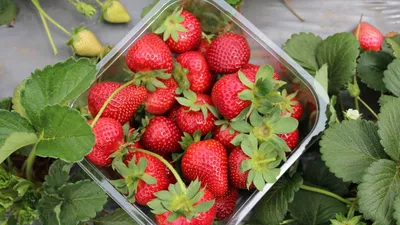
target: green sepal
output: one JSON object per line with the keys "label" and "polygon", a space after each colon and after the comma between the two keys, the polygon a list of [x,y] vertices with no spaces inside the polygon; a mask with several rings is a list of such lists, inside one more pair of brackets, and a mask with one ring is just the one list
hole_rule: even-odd
{"label": "green sepal", "polygon": [[152,92],[156,91],[159,88],[167,88],[163,82],[161,81],[171,79],[171,74],[167,73],[166,74],[164,70],[155,70],[137,73],[133,73],[133,72],[126,69],[124,69],[124,71],[131,75],[135,80],[134,84],[137,86],[144,86],[148,91]]}
{"label": "green sepal", "polygon": [[182,158],[186,151],[188,147],[192,144],[200,141],[202,136],[202,134],[200,130],[196,130],[193,134],[194,135],[187,134],[189,133],[184,132],[180,142],[179,143],[184,151],[185,152],[177,153],[173,153],[172,156],[173,162],[176,162]]}
{"label": "green sepal", "polygon": [[179,37],[178,31],[179,32],[187,32],[187,29],[181,24],[184,20],[185,18],[181,14],[183,10],[183,8],[176,8],[172,14],[166,18],[165,22],[158,28],[154,31],[157,34],[163,34],[163,40],[165,41],[170,37],[176,42],[178,41]]}
{"label": "green sepal", "polygon": [[252,129],[252,126],[248,123],[245,121],[236,121],[231,123],[231,127],[235,130],[243,133],[250,133]]}
{"label": "green sepal", "polygon": [[189,90],[190,86],[190,82],[189,82],[187,77],[188,69],[184,68],[182,68],[181,64],[175,61],[174,64],[172,72],[172,76],[178,85],[178,87],[176,90],[176,94],[181,95],[184,91]]}
{"label": "green sepal", "polygon": [[194,92],[190,90],[184,90],[183,93],[184,97],[176,97],[176,99],[180,105],[190,108],[187,110],[196,112],[201,111],[203,115],[205,120],[207,119],[208,115],[208,111],[210,111],[214,116],[218,118],[219,116],[217,109],[212,105],[200,103],[197,103],[197,94]]}
{"label": "green sepal", "polygon": [[254,83],[249,80],[242,71],[239,71],[238,73],[238,77],[242,84],[243,84],[250,89],[253,89],[254,87]]}

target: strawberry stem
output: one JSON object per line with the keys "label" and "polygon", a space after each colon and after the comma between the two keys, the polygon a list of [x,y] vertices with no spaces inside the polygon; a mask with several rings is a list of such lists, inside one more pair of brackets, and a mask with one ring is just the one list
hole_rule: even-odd
{"label": "strawberry stem", "polygon": [[[363,14],[361,14],[358,26],[357,27],[356,35],[356,39],[359,40],[359,36],[361,24],[363,16]],[[355,108],[356,106],[357,111],[360,111],[359,106],[359,102],[358,98],[354,98],[355,104]],[[355,73],[354,78],[354,84],[356,84],[357,80],[357,76]]]}
{"label": "strawberry stem", "polygon": [[[354,98],[355,102],[355,106],[358,112],[359,111],[360,111],[359,107],[359,103],[358,98]],[[354,84],[358,83],[357,82],[357,77],[358,76],[354,75]]]}
{"label": "strawberry stem", "polygon": [[328,191],[318,188],[312,187],[302,184],[301,186],[300,184],[300,189],[301,189],[317,193],[326,195],[336,199],[346,204],[347,205],[352,205],[352,202],[348,200],[341,197],[340,196]]}
{"label": "strawberry stem", "polygon": [[293,7],[290,1],[291,0],[284,0],[284,2],[288,9],[302,22],[306,21],[298,14],[297,13]]}
{"label": "strawberry stem", "polygon": [[283,225],[292,223],[296,221],[295,219],[287,219],[289,220],[285,220],[280,223],[280,225]]}
{"label": "strawberry stem", "polygon": [[55,56],[56,55],[58,54],[58,51],[55,45],[54,41],[52,37],[52,35],[49,29],[47,21],[43,15],[43,14],[39,12],[43,25],[49,40],[53,50]]}
{"label": "strawberry stem", "polygon": [[366,102],[364,102],[358,95],[357,99],[368,109],[371,113],[372,114],[377,118],[375,119],[378,119],[378,115],[372,110]]}
{"label": "strawberry stem", "polygon": [[62,26],[50,17],[41,7],[38,0],[31,0],[32,2],[39,12],[41,14],[48,20],[52,23],[62,31],[69,36],[71,36],[71,33],[68,31]]}
{"label": "strawberry stem", "polygon": [[130,85],[136,81],[137,80],[133,79],[132,80],[126,83],[115,90],[108,98],[104,103],[100,110],[99,111],[91,124],[91,128],[93,128],[96,123],[101,116],[107,106],[111,101],[113,97],[126,87]]}
{"label": "strawberry stem", "polygon": [[96,1],[96,3],[100,5],[101,6],[103,6],[103,3],[101,1],[97,0]]}
{"label": "strawberry stem", "polygon": [[269,158],[262,160],[256,162],[256,164],[260,164],[272,162],[276,161],[278,159],[275,157],[273,158]]}
{"label": "strawberry stem", "polygon": [[146,154],[156,157],[159,160],[164,164],[167,166],[167,167],[172,173],[181,187],[181,188],[186,195],[187,190],[185,184],[178,173],[170,163],[161,156],[155,153],[142,149],[135,148],[134,151],[140,152]]}
{"label": "strawberry stem", "polygon": [[33,147],[28,157],[25,162],[24,161],[23,168],[24,168],[26,172],[26,176],[29,181],[32,181],[32,174],[33,164],[35,160],[36,156],[36,151],[37,145],[39,142],[38,140]]}

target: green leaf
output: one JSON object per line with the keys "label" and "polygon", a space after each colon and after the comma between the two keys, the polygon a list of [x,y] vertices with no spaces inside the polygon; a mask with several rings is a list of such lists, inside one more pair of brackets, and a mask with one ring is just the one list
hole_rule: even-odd
{"label": "green leaf", "polygon": [[295,119],[291,117],[281,117],[274,125],[273,131],[275,132],[273,133],[284,134],[291,133],[291,132],[295,131],[298,126],[298,120]]}
{"label": "green leaf", "polygon": [[37,155],[45,157],[59,158],[71,162],[77,162],[82,160],[84,156],[90,152],[95,142],[95,138],[90,127],[84,117],[82,117],[78,111],[68,108],[70,107],[54,105],[55,106],[48,106],[41,110],[40,117],[39,116],[40,125],[38,130],[41,135],[41,139],[37,146]]}
{"label": "green leaf", "polygon": [[10,111],[12,107],[12,98],[10,97],[6,97],[8,98],[4,98],[0,100],[0,111],[1,109],[5,110]]}
{"label": "green leaf", "polygon": [[319,67],[316,58],[315,53],[318,45],[322,42],[322,38],[311,33],[304,33],[302,32],[298,34],[293,34],[286,42],[283,46],[283,50],[290,56],[305,69],[311,74],[315,74]]}
{"label": "green leaf", "polygon": [[372,219],[381,224],[394,224],[393,218],[394,204],[393,204],[395,197],[399,195],[400,191],[400,184],[399,169],[395,162],[390,160],[382,159],[371,164],[371,165],[366,171],[362,178],[362,182],[358,187],[358,195],[357,193],[359,209],[363,214],[365,219]]}
{"label": "green leaf", "polygon": [[363,83],[367,84],[369,87],[378,91],[387,91],[386,87],[383,81],[384,76],[384,72],[387,68],[389,64],[393,61],[393,57],[389,54],[385,52],[381,51],[366,51],[360,55],[358,62],[357,69],[358,75]]}
{"label": "green leaf", "polygon": [[384,72],[384,76],[383,81],[385,84],[387,89],[391,92],[398,97],[400,97],[400,59],[394,59],[393,62],[388,65],[388,69],[385,71]]}
{"label": "green leaf", "polygon": [[381,143],[383,146],[385,151],[392,159],[396,161],[400,161],[400,141],[396,134],[400,131],[400,124],[393,121],[397,121],[400,116],[400,99],[397,98],[391,101],[390,104],[386,104],[381,108],[381,112],[379,115],[379,119],[377,123],[379,128],[378,133],[381,139]]}
{"label": "green leaf", "polygon": [[398,99],[398,98],[393,96],[387,95],[382,95],[379,99],[379,101],[378,101],[381,107],[383,107],[385,104],[390,103],[394,100]]}
{"label": "green leaf", "polygon": [[387,156],[383,150],[383,148],[380,143],[376,125],[372,122],[361,120],[352,120],[348,121],[343,121],[342,123],[334,124],[326,130],[320,142],[322,158],[330,169],[337,177],[342,178],[345,182],[350,181],[357,183],[360,182],[366,168],[368,168],[371,163]]}
{"label": "green leaf", "polygon": [[13,21],[17,14],[17,8],[16,4],[14,0],[0,0],[0,25],[5,25],[9,24]]}
{"label": "green leaf", "polygon": [[356,38],[352,33],[339,33],[329,37],[325,40],[317,47],[316,52],[316,58],[319,66],[321,66],[328,63],[329,90],[329,94],[335,94],[347,84],[355,74],[356,64],[356,60],[359,55],[359,43]]}
{"label": "green leaf", "polygon": [[283,221],[284,217],[288,210],[288,203],[291,203],[293,201],[295,194],[298,190],[303,180],[298,174],[291,178],[284,176],[276,182],[268,192],[268,194],[263,197],[254,209],[254,217],[262,224],[278,224]]}
{"label": "green leaf", "polygon": [[300,224],[315,225],[330,224],[329,219],[335,218],[336,213],[342,213],[344,214],[348,212],[348,208],[343,203],[336,199],[325,195],[313,192],[303,190],[299,190],[295,195],[294,201],[289,205],[289,209],[291,217],[296,220]]}
{"label": "green leaf", "polygon": [[39,115],[41,110],[46,106],[58,104],[65,105],[76,98],[89,88],[91,84],[94,80],[97,73],[96,66],[88,58],[82,58],[78,60],[71,58],[63,62],[58,63],[52,66],[48,66],[41,70],[35,70],[32,74],[26,81],[25,86],[21,91],[21,103],[29,119],[35,127],[39,125]]}
{"label": "green leaf", "polygon": [[395,198],[393,205],[394,211],[393,215],[394,219],[397,221],[397,225],[400,221],[400,195],[397,195]]}
{"label": "green leaf", "polygon": [[400,58],[400,44],[396,42],[396,40],[391,39],[393,38],[386,38],[385,41],[388,45],[392,51],[391,51],[394,57],[395,56],[396,58]]}
{"label": "green leaf", "polygon": [[328,66],[327,64],[323,64],[320,69],[316,71],[315,79],[319,82],[326,92],[328,92]]}
{"label": "green leaf", "polygon": [[345,195],[349,192],[348,188],[349,184],[345,183],[344,181],[337,177],[332,173],[330,172],[328,168],[323,161],[319,160],[313,160],[307,164],[306,168],[304,172],[304,180],[312,184],[317,185],[334,193],[341,196]]}
{"label": "green leaf", "polygon": [[43,187],[47,194],[48,193],[53,194],[53,193],[57,193],[58,189],[64,185],[67,181],[69,177],[69,172],[73,165],[72,163],[68,163],[61,160],[57,160],[50,166],[49,170],[48,175],[45,176],[45,182],[43,183]]}
{"label": "green leaf", "polygon": [[123,209],[119,208],[117,209],[111,213],[106,215],[106,216],[99,218],[91,219],[94,225],[135,225],[137,224],[135,220],[130,217]]}
{"label": "green leaf", "polygon": [[105,193],[97,184],[91,181],[87,180],[83,180],[76,183],[71,184],[67,184],[60,188],[58,193],[63,199],[61,206],[61,212],[58,216],[60,219],[62,225],[75,225],[79,221],[86,221],[96,216],[96,213],[102,210],[104,205],[107,201],[108,196]]}
{"label": "green leaf", "polygon": [[329,117],[329,125],[331,126],[336,123],[338,119],[337,114],[335,107],[337,101],[337,97],[334,95],[330,98],[329,111],[331,115]]}
{"label": "green leaf", "polygon": [[64,225],[66,224],[62,224],[58,217],[57,217],[55,212],[54,209],[61,204],[61,200],[60,200],[55,197],[50,196],[46,195],[43,195],[39,202],[38,206],[39,218],[42,223],[43,224],[50,225]]}
{"label": "green leaf", "polygon": [[18,149],[27,145],[34,144],[37,140],[37,136],[35,133],[35,131],[29,122],[18,114],[14,112],[10,112],[5,110],[0,110],[0,164],[11,154]]}

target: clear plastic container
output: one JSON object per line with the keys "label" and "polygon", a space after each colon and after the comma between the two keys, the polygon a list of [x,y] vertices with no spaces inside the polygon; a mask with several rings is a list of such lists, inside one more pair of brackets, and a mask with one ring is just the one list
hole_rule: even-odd
{"label": "clear plastic container", "polygon": [[[125,55],[130,46],[144,34],[151,31],[151,27],[158,19],[162,19],[171,9],[179,4],[186,10],[193,13],[199,18],[206,29],[214,29],[216,21],[229,21],[229,28],[241,33],[247,38],[252,50],[250,62],[258,65],[271,64],[283,79],[288,83],[286,87],[289,91],[298,91],[298,97],[306,110],[299,126],[301,137],[300,142],[294,151],[288,156],[288,160],[281,165],[281,172],[278,178],[287,171],[290,167],[303,153],[314,137],[324,130],[327,119],[325,113],[329,99],[322,87],[311,76],[258,29],[237,11],[223,0],[189,0],[185,1],[171,0],[160,0],[158,4],[127,34],[97,66],[100,71],[98,77],[98,82],[106,80],[123,81],[127,78],[125,59]],[[84,159],[79,165],[84,170],[135,220],[140,224],[156,224],[154,217],[148,208],[131,204],[126,200],[125,196],[121,194],[110,184],[109,179],[116,179],[115,175],[110,168],[99,168]],[[266,194],[273,184],[267,184],[263,191],[241,191],[240,197],[237,203],[235,211],[231,217],[226,220],[223,224],[239,224],[262,197]],[[87,104],[87,92],[75,101],[75,105]]]}

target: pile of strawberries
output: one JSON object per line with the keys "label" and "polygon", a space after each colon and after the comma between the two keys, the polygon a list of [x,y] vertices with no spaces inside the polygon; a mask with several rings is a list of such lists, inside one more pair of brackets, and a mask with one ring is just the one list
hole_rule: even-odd
{"label": "pile of strawberries", "polygon": [[[99,167],[111,166],[122,178],[111,181],[118,190],[127,195],[127,199],[141,205],[149,205],[159,224],[212,224],[214,220],[223,220],[231,215],[239,196],[238,189],[262,189],[266,183],[275,181],[279,173],[279,166],[286,158],[286,154],[295,148],[299,140],[298,121],[302,118],[303,108],[296,98],[296,93],[288,94],[278,74],[268,65],[261,66],[249,64],[251,54],[249,44],[242,35],[234,33],[224,33],[211,40],[202,39],[204,35],[199,21],[193,14],[177,8],[155,32],[145,34],[131,46],[126,55],[126,63],[133,78],[125,84],[113,82],[101,82],[91,87],[88,98],[88,108],[94,119],[89,121],[96,137],[96,142],[91,153],[86,158]],[[130,124],[129,133],[123,130],[125,124]]]}

